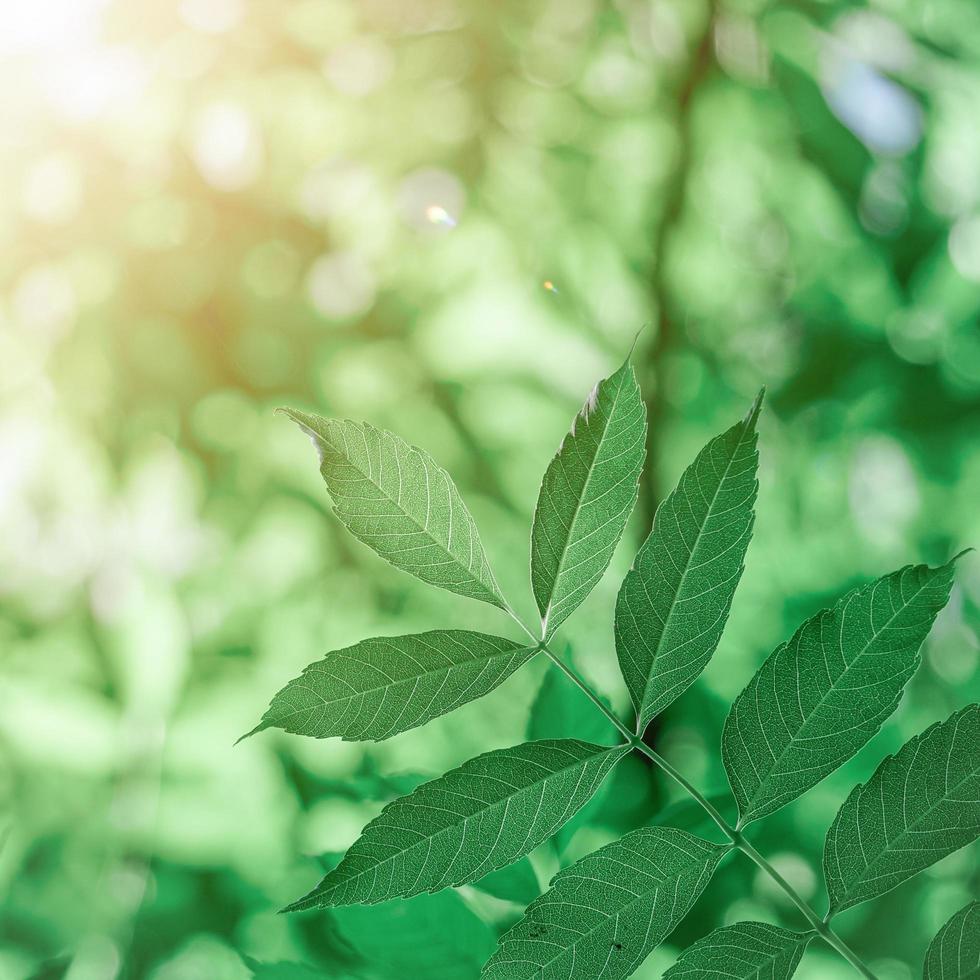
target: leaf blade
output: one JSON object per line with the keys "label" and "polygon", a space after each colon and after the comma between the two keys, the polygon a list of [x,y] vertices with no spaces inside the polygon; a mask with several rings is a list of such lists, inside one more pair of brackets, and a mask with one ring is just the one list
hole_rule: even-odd
{"label": "leaf blade", "polygon": [[758,461],[756,425],[763,395],[761,391],[746,417],[705,446],[658,509],[651,529],[620,589],[616,604],[615,633],[617,656],[637,713],[639,732],[697,679],[717,647],[741,575],[754,521]]}
{"label": "leaf blade", "polygon": [[551,889],[529,906],[524,917],[504,937],[482,973],[483,980],[569,980],[600,976],[605,980],[616,980],[629,976],[653,949],[668,936],[706,886],[728,848],[670,828],[641,828],[594,852],[555,876]]}
{"label": "leaf blade", "polygon": [[318,738],[339,737],[345,740],[381,740],[424,724],[496,689],[529,659],[536,650],[503,638],[466,630],[434,630],[419,634],[370,638],[331,653],[306,668],[275,695],[260,724],[249,735],[273,726],[294,734]]}
{"label": "leaf blade", "polygon": [[628,750],[629,746],[605,747],[568,739],[528,743],[483,754],[391,803],[369,824],[341,862],[311,893],[289,906],[285,911],[353,904],[370,904],[472,882],[519,859],[545,840],[586,803],[612,767]]}
{"label": "leaf blade", "polygon": [[897,754],[885,758],[868,781],[857,786],[845,800],[826,836],[823,864],[832,915],[888,891],[925,868],[980,836],[980,706],[973,704],[908,741]]}
{"label": "leaf blade", "polygon": [[664,974],[663,980],[764,980],[791,980],[811,937],[765,923],[746,921],[718,928],[686,949],[675,964]]}
{"label": "leaf blade", "polygon": [[621,368],[594,388],[546,471],[536,504],[531,536],[531,580],[545,638],[551,635],[585,598],[607,568],[637,498],[639,477],[645,455],[646,410],[629,360]]}
{"label": "leaf blade", "polygon": [[980,901],[972,901],[955,913],[941,928],[928,947],[923,966],[923,980],[976,980],[980,975]]}
{"label": "leaf blade", "polygon": [[939,567],[907,566],[843,597],[838,603],[808,619],[789,640],[772,653],[733,704],[723,731],[722,752],[728,780],[737,799],[743,825],[777,810],[812,787],[866,744],[897,706],[905,686],[919,665],[919,648],[949,596],[953,573],[953,562]]}
{"label": "leaf blade", "polygon": [[350,532],[388,562],[426,582],[459,594],[507,608],[484,552],[477,527],[449,474],[425,451],[412,446],[394,434],[366,423],[325,418],[287,408],[281,410],[312,438],[320,460],[320,471],[334,504],[334,511]]}

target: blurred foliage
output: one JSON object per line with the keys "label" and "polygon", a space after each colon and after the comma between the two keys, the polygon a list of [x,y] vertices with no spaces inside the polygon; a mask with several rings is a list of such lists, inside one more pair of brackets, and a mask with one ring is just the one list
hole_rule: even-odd
{"label": "blurred foliage", "polygon": [[[716,746],[727,706],[768,651],[807,615],[851,585],[913,560],[938,561],[980,539],[980,7],[972,0],[723,0],[544,0],[487,4],[466,0],[37,0],[0,8],[0,798],[6,835],[1,853],[0,978],[196,980],[290,977],[424,973],[393,945],[369,943],[367,967],[328,916],[274,914],[318,879],[319,855],[345,848],[385,801],[425,775],[522,738],[544,667],[534,662],[486,700],[380,745],[310,742],[271,732],[233,747],[284,681],[327,651],[370,635],[445,626],[507,630],[496,611],[428,589],[380,562],[333,522],[306,440],[272,410],[280,404],[369,420],[426,447],[459,480],[505,592],[532,609],[526,578],[529,515],[544,468],[584,395],[639,335],[635,357],[650,399],[652,474],[612,571],[565,634],[578,667],[620,708],[627,704],[611,648],[613,596],[659,499],[702,443],[741,414],[762,382],[771,406],[761,425],[762,481],[755,537],[727,633],[704,678],[661,719],[657,746],[710,794],[725,789]],[[756,842],[802,893],[821,904],[818,862],[821,839],[845,791],[889,750],[977,695],[980,560],[968,558],[901,708],[869,750],[756,831]],[[839,922],[848,940],[888,980],[915,976],[931,934],[976,890],[975,850],[967,850]],[[743,862],[728,863],[675,936],[637,975],[654,979],[682,946],[722,923],[748,917],[795,924],[793,909]],[[673,790],[636,762],[561,850],[532,855],[539,882],[567,861],[674,804]],[[481,936],[512,922],[516,906],[470,888],[442,899]],[[843,979],[848,967],[813,947],[798,976]],[[371,937],[370,909],[347,927]],[[471,960],[450,975],[476,976]]]}

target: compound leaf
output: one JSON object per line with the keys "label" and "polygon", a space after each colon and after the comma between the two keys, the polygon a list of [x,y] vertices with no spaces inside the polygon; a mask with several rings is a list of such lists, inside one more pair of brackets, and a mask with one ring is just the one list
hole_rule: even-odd
{"label": "compound leaf", "polygon": [[884,893],[954,851],[974,841],[980,833],[980,705],[971,705],[908,741],[897,754],[886,758],[867,782],[856,787],[846,799],[829,830],[825,844],[823,866],[830,897],[830,911],[834,914]]}
{"label": "compound leaf", "polygon": [[504,638],[463,630],[437,630],[420,634],[372,638],[333,652],[310,666],[276,694],[255,732],[274,726],[292,733],[320,738],[338,736],[346,740],[381,740],[423,724],[494,690],[535,652]]}
{"label": "compound leaf", "polygon": [[325,418],[288,409],[282,410],[310,435],[318,452],[321,474],[334,503],[335,513],[352,533],[390,563],[433,585],[504,608],[505,604],[491,571],[474,521],[449,475],[428,454],[391,433],[360,422]]}
{"label": "compound leaf", "polygon": [[288,907],[286,911],[356,904],[370,904],[472,882],[519,859],[552,835],[568,819],[584,805],[628,746],[606,747],[567,739],[533,742],[489,752],[416,789],[413,793],[391,803],[366,828],[335,869],[308,895]]}
{"label": "compound leaf", "polygon": [[433,895],[420,895],[408,900],[398,900],[370,907],[351,907],[336,909],[331,913],[341,933],[372,969],[372,975],[398,980],[408,977],[418,977],[427,980],[477,980],[482,964],[494,949],[495,937],[489,926],[480,919],[455,892],[449,890]]}
{"label": "compound leaf", "polygon": [[663,980],[791,980],[811,937],[765,923],[746,921],[717,929],[686,949],[675,964],[664,975]]}
{"label": "compound leaf", "polygon": [[710,843],[679,830],[667,828],[643,828],[601,848],[555,876],[551,889],[528,907],[523,918],[501,938],[497,951],[484,967],[483,980],[578,980],[595,977],[611,980],[628,977],[682,920],[707,884],[728,848]]}
{"label": "compound leaf", "polygon": [[645,407],[629,361],[594,388],[546,471],[536,504],[531,539],[531,581],[545,636],[550,636],[586,597],[607,568],[636,500],[645,451]]}
{"label": "compound leaf", "polygon": [[980,976],[980,902],[973,901],[954,914],[939,931],[932,941],[926,953],[923,970],[923,980],[978,980]]}
{"label": "compound leaf", "polygon": [[737,800],[743,824],[771,813],[798,797],[854,755],[873,736],[897,706],[905,685],[918,666],[920,646],[949,596],[953,574],[953,561],[941,567],[908,566],[843,597],[833,608],[822,611],[804,623],[791,639],[773,652],[733,704],[724,728],[722,746],[725,769]]}
{"label": "compound leaf", "polygon": [[695,681],[713,654],[719,642],[743,568],[743,562],[752,531],[757,484],[756,423],[762,400],[761,391],[745,419],[708,443],[685,472],[677,486],[658,508],[650,535],[641,548],[620,589],[615,612],[615,637],[618,660],[637,712],[639,732]]}

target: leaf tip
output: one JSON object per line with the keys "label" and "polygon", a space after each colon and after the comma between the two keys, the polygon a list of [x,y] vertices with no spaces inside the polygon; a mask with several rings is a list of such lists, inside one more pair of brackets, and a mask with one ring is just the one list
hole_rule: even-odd
{"label": "leaf tip", "polygon": [[958,560],[976,550],[973,546],[967,546],[951,558],[948,564],[953,566]]}
{"label": "leaf tip", "polygon": [[747,428],[754,428],[758,419],[766,393],[766,386],[763,385],[753,401],[745,418],[745,424]]}
{"label": "leaf tip", "polygon": [[255,727],[238,738],[233,744],[236,746],[245,740],[269,727],[269,723],[263,720]]}

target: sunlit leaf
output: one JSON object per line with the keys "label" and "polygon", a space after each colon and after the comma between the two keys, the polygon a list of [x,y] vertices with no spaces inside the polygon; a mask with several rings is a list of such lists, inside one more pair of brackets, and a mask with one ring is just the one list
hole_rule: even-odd
{"label": "sunlit leaf", "polygon": [[628,362],[593,389],[546,471],[535,510],[531,540],[531,580],[545,635],[551,635],[586,597],[607,568],[636,500],[645,451],[645,409],[632,367]]}
{"label": "sunlit leaf", "polygon": [[882,894],[954,851],[974,841],[980,833],[980,706],[973,704],[908,741],[898,753],[885,759],[867,782],[855,788],[845,800],[826,837],[823,865],[833,914]]}
{"label": "sunlit leaf", "polygon": [[502,638],[464,630],[437,630],[420,634],[373,638],[333,652],[308,667],[277,694],[254,732],[274,726],[296,734],[323,738],[338,736],[346,740],[380,740],[423,724],[494,690],[533,654],[534,650]]}
{"label": "sunlit leaf", "polygon": [[742,571],[745,554],[752,532],[757,484],[756,424],[762,397],[761,393],[744,419],[708,443],[684,473],[677,487],[658,508],[651,531],[620,588],[615,615],[616,654],[638,715],[638,732],[691,685],[701,673],[718,645]]}
{"label": "sunlit leaf", "polygon": [[724,729],[722,748],[725,766],[744,823],[773,812],[805,792],[854,755],[872,737],[898,705],[905,685],[919,664],[919,648],[949,596],[953,575],[953,562],[940,567],[908,566],[845,596],[833,608],[822,611],[803,624],[789,641],[773,652],[733,704]]}
{"label": "sunlit leaf", "polygon": [[485,980],[583,980],[590,977],[611,980],[628,977],[655,947],[661,943],[688,912],[712,876],[727,849],[677,830],[666,828],[642,828],[598,850],[556,875],[550,890],[530,905],[522,919],[501,938],[499,947],[482,972]]}
{"label": "sunlit leaf", "polygon": [[532,742],[487,753],[416,789],[413,793],[389,804],[366,828],[336,869],[330,872],[310,894],[288,907],[288,911],[319,907],[373,903],[472,882],[520,858],[548,838],[587,801],[628,746],[610,748],[568,739]]}
{"label": "sunlit leaf", "polygon": [[717,929],[685,950],[675,964],[664,975],[663,980],[789,980],[793,975],[811,937],[765,923],[746,921]]}
{"label": "sunlit leaf", "polygon": [[923,968],[923,980],[978,980],[980,976],[980,902],[973,901],[957,912],[944,924],[932,941],[927,951]]}
{"label": "sunlit leaf", "polygon": [[336,514],[350,531],[387,561],[429,583],[504,608],[504,601],[488,564],[476,526],[449,474],[426,453],[391,433],[360,422],[331,419],[287,409],[285,413],[310,435],[318,452],[321,473],[334,502]]}

